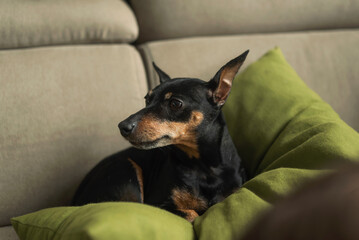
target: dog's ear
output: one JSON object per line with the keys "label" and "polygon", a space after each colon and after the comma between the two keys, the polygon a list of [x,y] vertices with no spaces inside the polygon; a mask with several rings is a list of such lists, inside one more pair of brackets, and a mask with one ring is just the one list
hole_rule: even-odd
{"label": "dog's ear", "polygon": [[233,59],[223,66],[215,75],[209,82],[209,94],[213,101],[217,106],[222,106],[225,102],[229,94],[230,90],[231,89],[233,80],[239,69],[242,65],[245,60],[249,50],[247,50],[239,56]]}
{"label": "dog's ear", "polygon": [[162,83],[170,79],[169,75],[167,74],[163,71],[153,62],[152,61],[153,66],[159,77],[160,81],[160,83]]}

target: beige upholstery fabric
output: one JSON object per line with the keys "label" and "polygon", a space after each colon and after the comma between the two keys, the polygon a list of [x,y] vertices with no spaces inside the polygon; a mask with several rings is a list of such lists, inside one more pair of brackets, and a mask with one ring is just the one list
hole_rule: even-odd
{"label": "beige upholstery fabric", "polygon": [[37,46],[61,44],[71,44],[101,42],[130,42],[135,40],[138,35],[138,26],[134,15],[131,9],[121,0],[88,0],[84,1],[80,0],[63,0],[59,1],[47,0],[38,1],[34,0],[2,0],[0,4],[0,49]]}
{"label": "beige upholstery fabric", "polygon": [[154,80],[155,74],[150,64],[153,58],[157,65],[172,77],[194,77],[209,80],[224,63],[246,50],[251,49],[243,68],[257,59],[268,50],[278,45],[283,51],[287,59],[303,80],[337,111],[344,120],[355,129],[359,131],[359,70],[358,65],[359,47],[359,30],[355,31],[329,31],[306,33],[268,34],[243,36],[213,37],[154,42],[141,46],[141,50],[146,57],[146,65],[150,67],[149,75],[152,86],[159,81]]}
{"label": "beige upholstery fabric", "polygon": [[0,227],[0,239],[3,240],[17,240],[19,239],[18,236],[17,237],[15,230],[11,227],[13,226],[6,226],[4,227]]}
{"label": "beige upholstery fabric", "polygon": [[121,136],[117,127],[119,122],[145,105],[143,98],[147,91],[145,73],[139,54],[131,45],[96,45],[94,46],[57,47],[20,50],[0,51],[0,194],[0,226],[9,224],[9,218],[47,207],[68,204],[79,183],[87,172],[101,159],[129,145]]}
{"label": "beige upholstery fabric", "polygon": [[268,0],[228,0],[224,1],[212,0],[197,0],[193,1],[173,0],[148,0],[144,2],[143,0],[131,0],[135,12],[140,26],[140,34],[139,38],[141,42],[153,40],[192,36],[216,35],[246,33],[280,32],[291,31],[321,29],[327,29],[359,27],[359,0],[318,0],[314,1],[310,0],[290,1]]}

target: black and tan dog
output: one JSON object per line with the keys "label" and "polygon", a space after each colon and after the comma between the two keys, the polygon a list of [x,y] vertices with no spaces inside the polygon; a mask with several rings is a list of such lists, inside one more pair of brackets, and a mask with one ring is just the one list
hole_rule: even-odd
{"label": "black and tan dog", "polygon": [[211,206],[221,201],[240,187],[246,179],[245,172],[229,134],[221,112],[221,108],[229,95],[233,79],[246,58],[248,50],[241,55],[224,65],[209,82],[191,78],[180,78],[172,79],[154,64],[155,69],[159,76],[161,84],[152,90],[145,96],[146,107],[121,122],[119,126],[122,135],[136,147],[122,151],[103,160],[88,174],[80,186],[74,198],[73,205],[110,201],[128,201],[144,203],[159,207],[184,217],[191,222],[198,216],[202,214]]}

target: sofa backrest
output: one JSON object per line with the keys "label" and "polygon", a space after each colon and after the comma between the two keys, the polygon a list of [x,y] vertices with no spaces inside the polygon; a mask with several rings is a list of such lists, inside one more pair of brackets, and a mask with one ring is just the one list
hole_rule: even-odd
{"label": "sofa backrest", "polygon": [[5,0],[0,3],[0,190],[0,226],[8,225],[12,217],[49,207],[69,204],[76,189],[86,173],[103,158],[130,145],[120,135],[117,124],[145,104],[143,98],[147,90],[147,83],[143,64],[139,54],[135,48],[127,44],[88,44],[92,43],[127,42],[135,40],[138,31],[137,24],[131,9],[122,1],[112,0],[83,0],[47,1]]}
{"label": "sofa backrest", "polygon": [[115,43],[132,42],[138,37],[138,28],[136,19],[132,11],[126,3],[120,0],[107,0],[103,1],[93,0],[88,0],[84,1],[78,0],[44,1],[14,0],[2,0],[0,4],[0,49],[4,49],[52,45],[100,43]]}
{"label": "sofa backrest", "polygon": [[76,189],[86,173],[103,158],[129,145],[121,136],[117,127],[119,122],[145,105],[143,98],[147,89],[144,69],[139,54],[131,45],[98,45],[94,46],[77,46],[42,48],[23,50],[0,51],[0,198],[0,226],[9,224],[9,218],[44,208],[69,204]]}
{"label": "sofa backrest", "polygon": [[241,70],[242,72],[250,63],[257,60],[271,48],[278,45],[282,50],[287,60],[309,87],[319,94],[323,99],[331,105],[334,109],[350,126],[359,131],[359,99],[358,95],[359,89],[359,70],[356,66],[358,61],[359,49],[359,31],[354,29],[352,30],[339,30],[270,34],[260,34],[207,37],[199,37],[146,43],[139,46],[145,63],[148,67],[148,79],[151,89],[159,83],[157,75],[151,66],[153,61],[171,77],[193,77],[205,80],[211,79],[219,68],[228,61],[248,49],[251,49]]}
{"label": "sofa backrest", "polygon": [[143,0],[129,0],[136,14],[139,23],[140,31],[139,41],[142,42],[153,40],[186,37],[190,36],[221,35],[249,33],[281,32],[320,29],[351,28],[359,27],[359,1],[355,0],[302,0],[298,1],[292,0],[288,1],[270,0],[228,0],[224,1],[212,0],[196,0],[192,1],[174,0],[147,0],[145,4]]}

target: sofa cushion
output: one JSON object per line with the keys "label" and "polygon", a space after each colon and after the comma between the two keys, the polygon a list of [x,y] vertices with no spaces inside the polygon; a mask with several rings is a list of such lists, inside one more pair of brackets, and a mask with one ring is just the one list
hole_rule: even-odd
{"label": "sofa cushion", "polygon": [[91,204],[80,207],[62,207],[45,209],[37,212],[18,217],[12,219],[12,223],[20,239],[35,240],[54,239],[79,240],[84,239],[91,240],[142,239],[167,239],[190,240],[195,238],[194,231],[191,223],[182,218],[164,210],[143,204],[133,203],[120,203],[109,202],[105,203]]}
{"label": "sofa cushion", "polygon": [[359,95],[359,69],[357,65],[359,53],[359,30],[343,31],[330,31],[299,33],[244,35],[221,37],[208,37],[152,42],[141,46],[148,72],[149,80],[152,87],[158,84],[155,73],[152,68],[152,60],[172,77],[196,77],[208,81],[222,65],[245,50],[251,49],[242,69],[261,56],[269,49],[278,46],[282,49],[288,61],[296,70],[309,87],[315,91],[338,112],[342,119],[359,132]]}
{"label": "sofa cushion", "polygon": [[305,0],[297,1],[262,0],[258,1],[246,0],[228,0],[224,2],[219,2],[216,0],[202,0],[190,1],[174,0],[170,1],[166,0],[147,0],[145,5],[141,0],[131,0],[132,5],[137,16],[140,28],[140,34],[139,38],[141,42],[153,40],[165,39],[192,36],[217,35],[247,33],[279,32],[304,30],[348,28],[359,27],[359,1],[355,0],[334,0],[328,1],[324,0],[316,1]]}
{"label": "sofa cushion", "polygon": [[133,46],[126,45],[96,45],[89,46],[38,48],[33,49],[0,51],[0,151],[0,226],[10,224],[10,217],[16,216],[47,207],[68,204],[78,185],[86,173],[103,158],[130,145],[121,136],[117,127],[120,121],[144,106],[143,97],[147,91],[147,87],[144,69],[139,55]]}
{"label": "sofa cushion", "polygon": [[2,226],[4,227],[0,227],[0,239],[3,240],[17,240],[19,239],[13,227],[11,226]]}
{"label": "sofa cushion", "polygon": [[285,60],[279,48],[270,51],[240,74],[234,81],[231,93],[223,109],[230,133],[246,168],[247,172],[252,179],[244,184],[240,189],[222,202],[211,207],[206,213],[195,220],[194,226],[199,239],[235,239],[244,233],[251,222],[256,218],[257,214],[289,193],[311,179],[330,170],[335,166],[346,162],[359,160],[359,134],[342,121],[330,106],[304,84],[296,73]]}
{"label": "sofa cushion", "polygon": [[71,0],[53,1],[49,0],[39,1],[17,0],[4,0],[0,2],[0,49],[66,44],[92,43],[107,42],[130,42],[136,40],[138,33],[138,26],[132,10],[122,0],[106,0],[102,1],[92,0],[83,1],[79,0]]}

